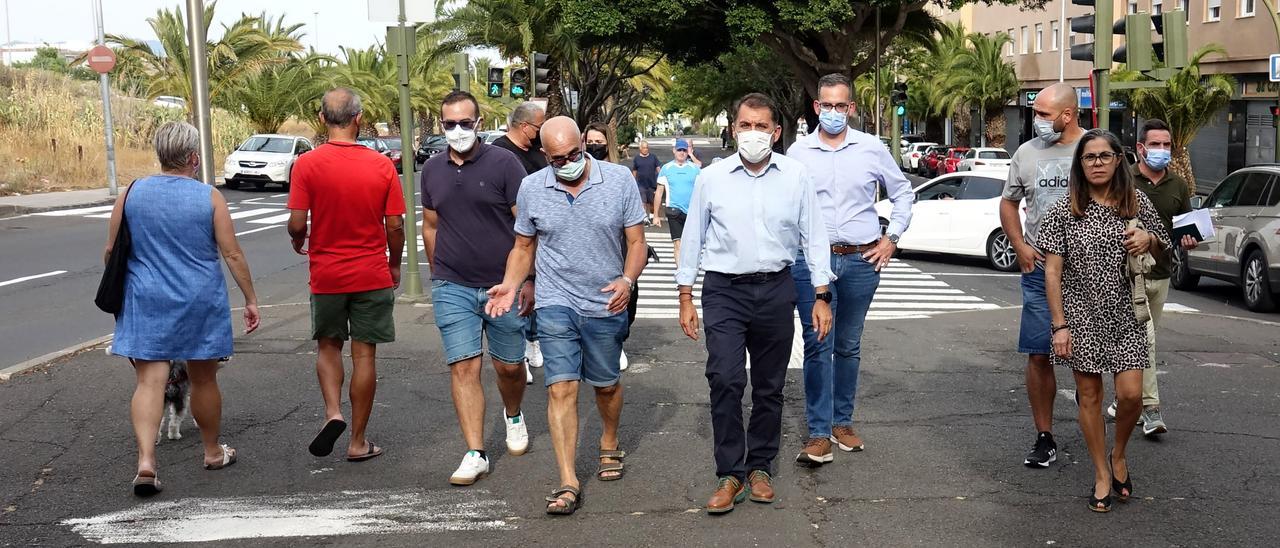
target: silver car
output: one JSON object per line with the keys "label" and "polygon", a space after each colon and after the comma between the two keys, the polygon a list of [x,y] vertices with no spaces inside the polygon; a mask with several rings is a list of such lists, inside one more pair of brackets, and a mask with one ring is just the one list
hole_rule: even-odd
{"label": "silver car", "polygon": [[1180,290],[1194,289],[1202,275],[1221,279],[1240,286],[1247,307],[1254,312],[1274,311],[1280,292],[1280,184],[1280,165],[1248,167],[1232,173],[1217,186],[1207,199],[1193,198],[1193,206],[1208,208],[1216,235],[1193,250],[1175,252],[1171,285]]}

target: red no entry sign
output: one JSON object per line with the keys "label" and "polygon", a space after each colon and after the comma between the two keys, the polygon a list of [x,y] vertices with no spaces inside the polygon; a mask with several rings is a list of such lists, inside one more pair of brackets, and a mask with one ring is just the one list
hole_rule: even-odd
{"label": "red no entry sign", "polygon": [[87,63],[90,68],[96,72],[102,74],[108,73],[116,66],[116,55],[111,49],[103,45],[98,45],[91,49],[87,55]]}

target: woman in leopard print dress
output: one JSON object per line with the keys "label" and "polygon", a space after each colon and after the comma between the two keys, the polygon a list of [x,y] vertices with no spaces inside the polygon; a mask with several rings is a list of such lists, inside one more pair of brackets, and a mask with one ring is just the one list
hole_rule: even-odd
{"label": "woman in leopard print dress", "polygon": [[[1046,254],[1046,292],[1053,324],[1053,363],[1071,368],[1077,385],[1079,421],[1095,470],[1095,484],[1088,503],[1091,510],[1102,512],[1110,510],[1112,489],[1125,502],[1133,491],[1126,459],[1126,446],[1141,409],[1142,369],[1148,366],[1147,326],[1136,319],[1132,299],[1132,282],[1127,274],[1127,255],[1170,248],[1169,237],[1152,204],[1136,188],[1119,140],[1109,132],[1094,129],[1083,136],[1075,152],[1068,194],[1048,211],[1038,233],[1038,245]],[[1117,409],[1114,448],[1108,459],[1102,415],[1103,374],[1114,374]],[[1136,216],[1147,229],[1126,230],[1127,220]]]}

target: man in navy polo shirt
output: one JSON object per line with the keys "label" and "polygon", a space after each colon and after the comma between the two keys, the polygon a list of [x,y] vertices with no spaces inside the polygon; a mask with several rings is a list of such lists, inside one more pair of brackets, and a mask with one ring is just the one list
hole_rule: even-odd
{"label": "man in navy polo shirt", "polygon": [[548,388],[548,422],[560,475],[560,486],[547,498],[549,514],[571,514],[579,507],[580,493],[575,463],[579,425],[577,397],[580,381],[593,386],[603,425],[599,446],[600,467],[596,476],[603,481],[622,479],[624,453],[619,446],[618,426],[623,402],[619,358],[629,328],[626,313],[630,295],[648,257],[644,233],[645,214],[634,178],[626,167],[589,158],[582,150],[582,135],[573,119],[561,116],[547,121],[541,131],[542,147],[551,165],[525,178],[517,198],[516,243],[509,256],[503,283],[491,289],[487,311],[496,318],[511,313],[518,291],[534,265],[536,249],[538,335],[544,358],[545,381]]}
{"label": "man in navy polo shirt", "polygon": [[523,319],[514,310],[494,318],[486,314],[487,289],[503,280],[505,253],[513,247],[516,197],[526,172],[518,158],[507,150],[480,142],[475,132],[482,122],[477,102],[471,94],[459,90],[444,97],[440,121],[449,145],[448,153],[435,155],[424,164],[421,179],[422,202],[424,210],[423,239],[432,274],[431,291],[436,325],[441,334],[446,361],[451,371],[452,397],[467,450],[460,465],[449,480],[454,485],[469,485],[489,472],[489,460],[484,446],[485,400],[481,383],[482,337],[486,338],[505,412],[507,450],[515,456],[526,452],[529,435],[520,409],[525,387]]}

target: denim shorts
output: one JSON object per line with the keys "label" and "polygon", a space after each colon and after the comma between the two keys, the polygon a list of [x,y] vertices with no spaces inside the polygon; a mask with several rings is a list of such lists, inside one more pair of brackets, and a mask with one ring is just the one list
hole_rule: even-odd
{"label": "denim shorts", "polygon": [[486,289],[469,287],[441,280],[432,280],[431,293],[436,325],[441,333],[446,361],[449,365],[478,356],[483,353],[482,334],[487,338],[489,355],[497,361],[513,364],[521,363],[524,358],[525,341],[523,334],[525,319],[520,317],[516,306],[502,316],[493,319],[485,313],[485,306],[489,299]]}
{"label": "denim shorts", "polygon": [[615,385],[620,377],[620,360],[623,342],[629,331],[626,314],[621,313],[601,318],[583,316],[568,307],[560,306],[549,306],[538,309],[538,336],[543,357],[545,383],[547,387],[560,382],[581,381],[595,387],[606,387]]}
{"label": "denim shorts", "polygon": [[1023,302],[1018,349],[1020,353],[1036,355],[1050,355],[1051,337],[1051,318],[1047,302],[1045,283],[1045,272],[1042,265],[1037,264],[1035,270],[1021,276]]}

